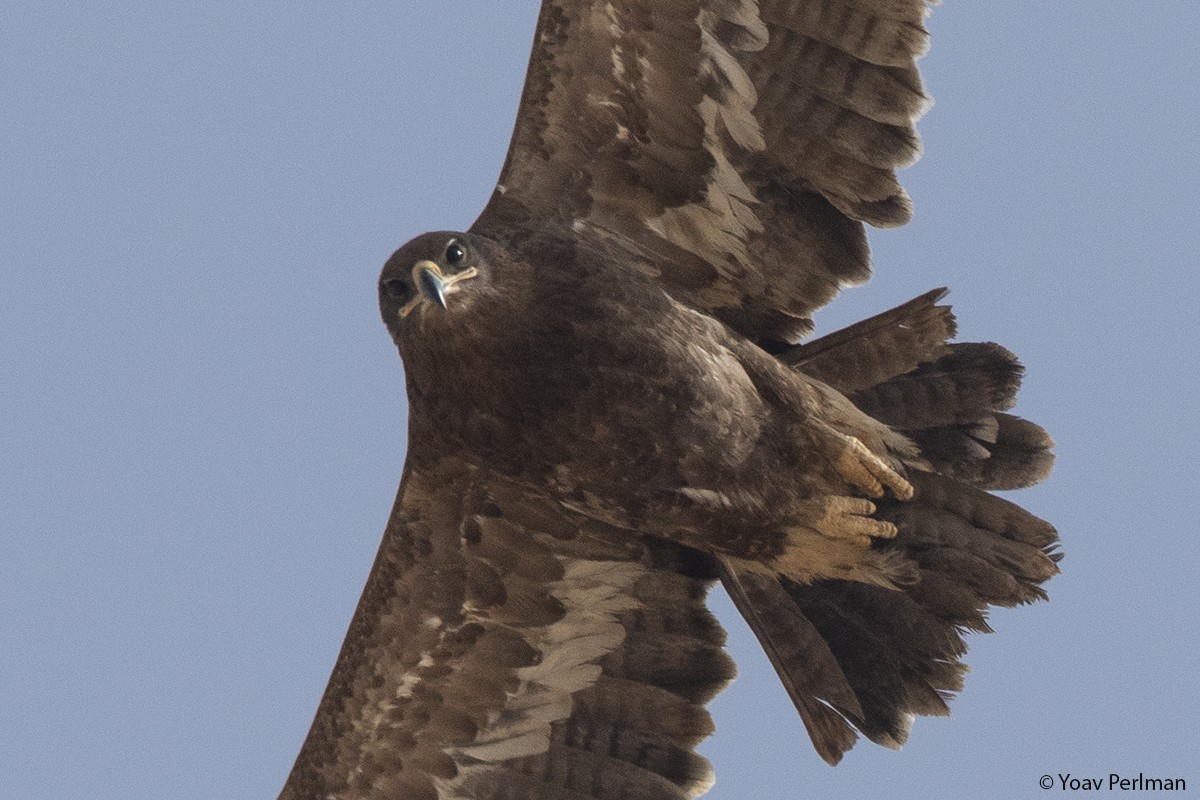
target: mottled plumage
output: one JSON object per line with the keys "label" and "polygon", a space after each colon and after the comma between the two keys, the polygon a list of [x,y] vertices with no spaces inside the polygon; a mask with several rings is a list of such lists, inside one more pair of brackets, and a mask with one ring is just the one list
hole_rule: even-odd
{"label": "mottled plumage", "polygon": [[706,590],[720,579],[767,652],[822,757],[834,764],[861,734],[887,747],[903,744],[914,714],[946,714],[946,699],[962,687],[963,631],[986,630],[986,608],[1044,598],[1041,584],[1057,571],[1054,528],[986,490],[1022,487],[1046,477],[1052,442],[1037,425],[1009,415],[1023,370],[998,344],[950,343],[956,325],[940,289],[844,330],[801,344],[813,310],[869,272],[863,224],[901,225],[912,212],[893,171],[918,157],[914,120],[928,106],[914,62],[926,48],[922,0],[544,0],[513,141],[496,193],[470,231],[423,234],[395,252],[380,275],[380,311],[404,361],[409,403],[409,452],[395,508],[332,678],[281,798],[577,798],[643,800],[694,797],[712,784],[711,768],[693,749],[713,728],[704,706],[734,674],[721,628],[705,607]]}

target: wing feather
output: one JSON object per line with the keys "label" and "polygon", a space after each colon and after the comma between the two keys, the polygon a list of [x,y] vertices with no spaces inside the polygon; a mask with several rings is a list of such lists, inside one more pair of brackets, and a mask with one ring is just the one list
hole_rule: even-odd
{"label": "wing feather", "polygon": [[753,340],[793,343],[811,328],[810,315],[842,286],[867,279],[869,272],[863,222],[883,227],[902,224],[911,217],[911,204],[894,173],[921,154],[914,122],[930,105],[914,63],[928,47],[923,0],[588,0],[544,0],[513,140],[494,196],[473,229],[519,246],[530,225],[563,225],[657,268],[665,287],[683,301],[717,316]]}
{"label": "wing feather", "polygon": [[447,459],[425,468],[408,467],[381,548],[323,700],[281,798],[399,796],[431,800],[443,797],[501,798],[526,785],[530,796],[596,798],[616,796],[603,787],[621,786],[627,797],[689,797],[707,785],[711,769],[692,749],[713,728],[703,705],[731,678],[732,664],[722,649],[724,634],[703,603],[715,575],[707,560],[678,547],[627,535],[598,535],[554,506],[463,462]]}

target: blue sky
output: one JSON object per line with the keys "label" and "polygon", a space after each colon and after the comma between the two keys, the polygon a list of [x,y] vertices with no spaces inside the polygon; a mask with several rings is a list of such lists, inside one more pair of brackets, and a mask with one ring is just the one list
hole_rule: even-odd
{"label": "blue sky", "polygon": [[[469,226],[490,192],[507,145],[536,14],[536,2],[211,3],[29,3],[9,2],[0,29],[0,432],[0,798],[263,798],[277,793],[308,727],[377,546],[403,463],[405,414],[401,365],[377,315],[374,280],[386,256],[417,232]],[[1035,797],[1041,774],[1177,776],[1200,784],[1195,755],[1199,660],[1195,488],[1200,157],[1195,142],[1200,116],[1200,15],[1190,2],[984,3],[949,0],[928,20],[935,42],[922,67],[936,105],[920,125],[927,156],[902,176],[917,208],[909,227],[872,234],[876,277],[817,316],[823,331],[948,284],[964,339],[999,341],[1020,354],[1028,370],[1018,412],[1046,425],[1060,445],[1053,479],[1015,499],[1059,526],[1067,556],[1048,603],[993,614],[996,635],[972,637],[967,686],[948,719],[921,720],[901,753],[860,743],[835,770],[818,759],[768,665],[718,592],[712,601],[729,628],[742,676],[713,705],[719,731],[703,748],[716,764],[719,784],[708,797]]]}

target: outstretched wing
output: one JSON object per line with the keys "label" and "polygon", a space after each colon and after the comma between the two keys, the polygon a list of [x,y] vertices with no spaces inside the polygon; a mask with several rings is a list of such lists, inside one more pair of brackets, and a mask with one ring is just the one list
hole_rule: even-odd
{"label": "outstretched wing", "polygon": [[927,49],[923,0],[544,0],[513,140],[495,194],[474,229],[503,238],[534,220],[560,221],[613,246],[641,254],[661,271],[664,284],[680,299],[717,316],[752,339],[793,342],[810,327],[810,312],[830,300],[841,285],[864,281],[870,274],[863,222],[887,227],[907,222],[912,208],[893,171],[917,158],[920,146],[913,124],[928,105],[914,61]]}
{"label": "outstretched wing", "polygon": [[428,469],[408,467],[377,558],[324,697],[280,799],[388,797],[428,800],[444,797],[503,798],[682,798],[696,795],[712,781],[709,764],[692,749],[713,727],[703,705],[732,677],[732,663],[722,650],[724,633],[703,602],[716,570],[709,560],[683,548],[627,536],[602,538],[545,504],[460,461],[447,459]]}

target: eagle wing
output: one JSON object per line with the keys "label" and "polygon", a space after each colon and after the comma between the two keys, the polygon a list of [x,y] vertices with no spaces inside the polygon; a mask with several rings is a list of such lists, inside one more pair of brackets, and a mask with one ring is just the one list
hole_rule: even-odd
{"label": "eagle wing", "polygon": [[459,459],[444,458],[430,467],[408,466],[378,555],[311,730],[280,799],[388,797],[430,800],[441,797],[604,798],[682,798],[696,795],[711,783],[711,767],[692,748],[713,729],[704,704],[730,680],[734,667],[722,648],[725,635],[703,600],[717,573],[713,561],[684,547],[628,535],[616,536],[564,515],[560,508]]}
{"label": "eagle wing", "polygon": [[643,255],[676,297],[725,321],[753,341],[794,342],[811,328],[810,313],[832,298],[841,285],[863,282],[870,273],[863,223],[890,227],[908,221],[912,207],[894,172],[917,158],[921,149],[913,123],[929,105],[915,63],[927,48],[923,0],[544,0],[511,146],[495,194],[474,229],[499,237],[532,219],[561,221],[584,233]]}

